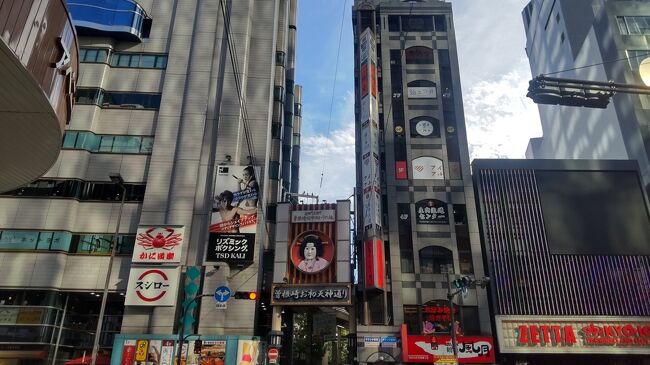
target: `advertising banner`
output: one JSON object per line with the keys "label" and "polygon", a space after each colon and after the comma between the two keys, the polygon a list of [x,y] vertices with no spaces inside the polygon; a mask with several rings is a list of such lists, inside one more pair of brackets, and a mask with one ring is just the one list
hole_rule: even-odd
{"label": "advertising banner", "polygon": [[497,335],[501,353],[526,353],[549,354],[584,353],[595,354],[650,354],[650,320],[646,317],[578,317],[522,316],[496,316]]}
{"label": "advertising banner", "polygon": [[135,359],[136,345],[136,340],[125,340],[124,343],[122,350],[122,355],[120,364],[123,365],[133,365]]}
{"label": "advertising banner", "polygon": [[[402,358],[405,363],[432,363],[440,359],[447,359],[454,356],[452,345],[450,336],[439,335],[433,336],[415,336],[407,335],[406,330],[406,325],[402,325]],[[492,337],[484,336],[457,336],[458,354],[458,363],[463,364],[493,364],[495,361],[495,354],[494,343]]]}
{"label": "advertising banner", "polygon": [[224,365],[226,358],[226,341],[203,341],[201,351],[201,361],[200,365]]}
{"label": "advertising banner", "polygon": [[257,205],[259,189],[257,181],[258,169],[252,166],[218,165],[215,173],[214,194],[209,239],[210,245],[206,259],[208,261],[216,261],[230,263],[240,263],[246,261],[251,261],[255,244],[255,236],[257,225]]}
{"label": "advertising banner", "polygon": [[258,360],[259,352],[259,340],[239,340],[238,343],[237,364],[256,365],[261,364]]}
{"label": "advertising banner", "polygon": [[444,179],[443,161],[439,159],[434,157],[423,156],[412,160],[413,178],[415,180],[438,179]]}
{"label": "advertising banner", "polygon": [[180,267],[132,267],[130,271],[129,279],[126,292],[125,305],[140,306],[172,306],[175,304],[178,291],[178,284],[181,270]]}
{"label": "advertising banner", "polygon": [[7,325],[7,324],[11,325],[16,324],[17,319],[19,311],[19,308],[4,308],[0,306],[0,325]]}
{"label": "advertising banner", "polygon": [[230,234],[223,233],[221,234],[211,234],[209,238],[208,247],[206,253],[206,262],[250,263],[254,261],[254,254],[255,234],[250,233]]}
{"label": "advertising banner", "polygon": [[449,218],[447,203],[436,199],[426,199],[418,201],[415,205],[416,213],[416,224],[449,224]]}
{"label": "advertising banner", "polygon": [[138,227],[132,258],[132,263],[180,263],[184,234],[184,227],[160,226],[146,226],[142,227]]}
{"label": "advertising banner", "polygon": [[160,354],[160,358],[159,365],[172,365],[173,363],[173,356],[175,345],[175,341],[173,340],[162,340],[162,346]]}

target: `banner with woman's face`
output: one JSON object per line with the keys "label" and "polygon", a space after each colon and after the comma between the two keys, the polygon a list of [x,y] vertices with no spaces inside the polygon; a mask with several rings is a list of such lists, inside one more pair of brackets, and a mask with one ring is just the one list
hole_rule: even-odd
{"label": "banner with woman's face", "polygon": [[255,241],[255,235],[257,228],[257,209],[259,194],[259,189],[257,179],[258,169],[250,165],[246,166],[230,165],[220,165],[216,167],[213,193],[211,218],[209,230],[210,234],[208,248],[205,261],[214,262],[243,263],[253,261],[253,253]]}

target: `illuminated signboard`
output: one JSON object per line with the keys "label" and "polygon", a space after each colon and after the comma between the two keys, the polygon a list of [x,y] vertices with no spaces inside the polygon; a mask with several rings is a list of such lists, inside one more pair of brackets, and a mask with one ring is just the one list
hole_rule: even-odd
{"label": "illuminated signboard", "polygon": [[540,317],[514,316],[497,316],[497,331],[501,352],[508,353],[615,353],[650,354],[650,320],[646,317]]}

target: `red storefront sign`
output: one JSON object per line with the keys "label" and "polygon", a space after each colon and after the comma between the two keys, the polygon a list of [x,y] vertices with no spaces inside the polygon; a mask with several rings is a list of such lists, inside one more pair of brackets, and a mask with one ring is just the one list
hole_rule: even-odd
{"label": "red storefront sign", "polygon": [[[407,334],[406,325],[402,325],[402,358],[404,362],[432,363],[438,359],[448,358],[453,355],[453,350],[450,336],[439,335],[433,336],[411,336]],[[458,354],[458,363],[476,364],[483,363],[490,364],[495,362],[495,354],[494,345],[492,337],[484,336],[457,336]]]}
{"label": "red storefront sign", "polygon": [[408,178],[406,161],[396,161],[395,164],[395,171],[396,179],[399,180],[407,180]]}
{"label": "red storefront sign", "polygon": [[379,239],[370,239],[365,241],[364,256],[365,254],[365,285],[367,289],[384,289],[385,284],[384,273],[384,248],[383,241]]}
{"label": "red storefront sign", "polygon": [[497,335],[501,353],[540,353],[557,354],[560,349],[562,353],[573,353],[606,354],[610,353],[629,354],[650,354],[650,321],[643,317],[556,317],[496,316]]}

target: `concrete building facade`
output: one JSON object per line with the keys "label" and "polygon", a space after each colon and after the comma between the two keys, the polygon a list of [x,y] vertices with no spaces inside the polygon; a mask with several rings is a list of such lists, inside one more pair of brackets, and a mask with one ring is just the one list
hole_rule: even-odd
{"label": "concrete building facade", "polygon": [[[630,84],[642,84],[638,71],[640,62],[650,54],[650,4],[644,1],[596,0],[532,0],[524,9],[522,13],[527,40],[526,48],[533,76],[546,74],[550,76],[595,81],[611,81]],[[648,131],[650,100],[649,96],[622,94],[614,95],[609,106],[604,110],[564,106],[539,105],[543,137],[531,139],[526,154],[527,158],[595,159],[633,159],[638,160],[646,190],[650,182],[650,136]]]}
{"label": "concrete building facade", "polygon": [[[359,363],[388,362],[426,362],[426,357],[414,360],[393,341],[407,325],[401,339],[402,347],[407,342],[405,335],[449,336],[450,332],[450,312],[445,310],[449,284],[445,273],[451,269],[451,280],[461,276],[482,277],[484,272],[471,176],[458,66],[456,42],[451,3],[442,1],[413,2],[355,0],[352,14],[355,45],[357,187],[356,192],[356,248],[359,265],[359,288],[357,300],[357,359]],[[454,310],[463,335],[490,335],[491,330],[485,290],[470,289],[467,296],[456,296]]]}
{"label": "concrete building facade", "polygon": [[[75,110],[65,130],[61,153],[52,167],[39,180],[0,195],[0,303],[22,318],[20,313],[33,313],[28,322],[10,318],[0,324],[8,335],[0,338],[0,357],[12,364],[51,362],[57,347],[56,361],[66,360],[85,352],[89,356],[112,246],[117,243],[108,289],[108,302],[100,344],[103,350],[111,350],[114,334],[177,334],[182,304],[197,295],[213,293],[218,284],[245,291],[264,291],[263,272],[273,269],[263,267],[262,255],[272,249],[274,225],[266,210],[296,189],[300,125],[294,122],[294,115],[300,116],[300,87],[294,84],[297,0],[204,1],[200,0],[75,0],[67,2],[78,34],[80,68]],[[218,263],[204,266],[215,195],[215,176],[220,165],[254,166],[258,189],[253,260],[242,264]],[[179,290],[172,306],[123,306],[138,227],[183,226],[185,232],[180,264]],[[215,309],[213,298],[204,298],[185,328],[202,334],[264,336],[270,328],[270,318],[264,315],[258,301],[240,301],[224,310]],[[124,192],[108,178],[117,172],[123,180]]]}

